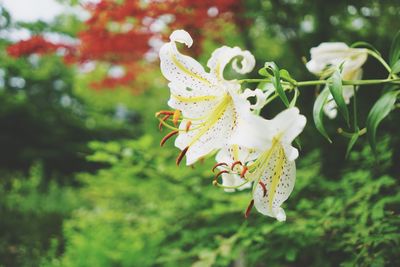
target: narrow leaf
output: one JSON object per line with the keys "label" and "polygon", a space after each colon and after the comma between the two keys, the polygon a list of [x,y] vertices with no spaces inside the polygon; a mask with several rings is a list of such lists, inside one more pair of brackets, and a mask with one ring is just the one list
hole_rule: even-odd
{"label": "narrow leaf", "polygon": [[343,116],[347,124],[348,126],[349,124],[349,114],[347,106],[343,97],[343,90],[341,74],[340,74],[339,70],[336,70],[328,81],[328,87],[337,105],[339,110]]}
{"label": "narrow leaf", "polygon": [[327,133],[323,124],[323,119],[324,115],[323,112],[323,108],[330,93],[329,88],[325,87],[316,99],[313,108],[313,117],[315,125],[318,131],[331,143],[333,143],[332,142]]}
{"label": "narrow leaf", "polygon": [[289,107],[289,101],[285,93],[280,80],[280,74],[278,66],[273,62],[267,62],[266,64],[265,62],[265,67],[271,69],[274,75],[274,76],[271,80],[279,96],[286,107]]}
{"label": "narrow leaf", "polygon": [[378,100],[374,105],[370,111],[366,122],[367,132],[368,137],[371,148],[376,154],[376,132],[378,127],[381,122],[390,112],[393,108],[395,104],[397,97],[400,93],[400,89],[396,91],[390,91],[381,96]]}
{"label": "narrow leaf", "polygon": [[396,74],[400,72],[400,59],[398,59],[393,65],[391,68],[392,69],[391,73],[394,74]]}
{"label": "narrow leaf", "polygon": [[346,151],[346,155],[345,157],[347,158],[352,149],[359,137],[359,131],[357,131],[357,132],[353,134],[348,144]]}
{"label": "narrow leaf", "polygon": [[389,62],[391,67],[393,67],[395,64],[400,58],[400,31],[398,31],[393,40],[390,51],[389,58],[390,59]]}

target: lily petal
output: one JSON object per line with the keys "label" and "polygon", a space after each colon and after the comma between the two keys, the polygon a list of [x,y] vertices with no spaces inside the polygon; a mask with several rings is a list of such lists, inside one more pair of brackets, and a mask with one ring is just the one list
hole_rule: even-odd
{"label": "lily petal", "polygon": [[279,150],[271,156],[268,167],[265,170],[260,181],[266,186],[266,195],[263,188],[260,184],[257,184],[254,193],[254,205],[259,212],[265,215],[276,218],[280,221],[283,221],[287,218],[281,206],[285,200],[287,200],[293,190],[296,177],[295,161],[289,161],[285,156],[282,150]]}
{"label": "lily petal", "polygon": [[335,68],[344,62],[343,67],[343,73],[344,73],[358,69],[364,64],[368,56],[367,49],[361,48],[352,48],[348,47],[345,43],[335,42],[330,43],[321,43],[318,47],[311,48],[310,52],[311,56],[311,60],[306,64],[307,69],[311,72],[319,76],[328,68]]}
{"label": "lily petal", "polygon": [[193,130],[186,132],[184,130],[188,120],[183,120],[180,125],[180,129],[182,130],[175,141],[175,145],[182,150],[187,147],[189,148],[186,154],[187,165],[190,165],[200,158],[210,153],[214,150],[222,147],[230,137],[236,126],[235,124],[236,112],[233,102],[230,96],[226,95],[224,100],[219,103],[217,107],[213,107],[213,109],[209,110],[207,115],[205,115],[205,119],[193,121],[192,124]]}
{"label": "lily petal", "polygon": [[159,53],[160,59],[160,65],[162,73],[169,81],[181,84],[192,90],[198,90],[204,93],[208,93],[216,89],[212,88],[215,81],[210,74],[206,72],[199,62],[188,56],[181,54],[177,49],[175,42],[180,42],[190,46],[193,42],[189,34],[182,30],[177,30],[172,33],[170,39],[172,40],[162,46]]}
{"label": "lily petal", "polygon": [[[235,71],[241,74],[245,74],[249,72],[254,68],[255,64],[255,59],[253,55],[248,51],[242,51],[239,47],[235,47],[231,48],[231,47],[224,46],[217,49],[213,52],[211,57],[206,65],[210,68],[210,72],[217,80],[221,81],[224,80],[223,72],[227,64],[232,60],[232,66]],[[239,67],[237,57],[241,57],[241,67]]]}

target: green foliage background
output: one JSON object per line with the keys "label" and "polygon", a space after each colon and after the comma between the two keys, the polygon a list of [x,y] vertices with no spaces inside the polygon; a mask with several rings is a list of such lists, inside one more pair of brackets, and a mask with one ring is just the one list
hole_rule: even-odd
{"label": "green foliage background", "polygon": [[[285,204],[288,220],[283,224],[253,212],[248,220],[244,220],[243,213],[251,197],[249,191],[227,194],[211,185],[213,160],[209,159],[193,168],[175,166],[174,160],[178,152],[171,143],[161,149],[158,144],[163,135],[158,131],[154,113],[167,107],[168,92],[165,81],[159,72],[145,74],[155,82],[142,95],[134,95],[125,89],[98,91],[90,90],[88,84],[108,70],[106,66],[100,66],[90,75],[64,65],[58,56],[31,57],[18,59],[10,58],[4,49],[10,40],[1,39],[0,59],[0,266],[305,266],[400,266],[400,205],[399,160],[400,156],[398,112],[392,112],[378,131],[378,157],[374,158],[365,138],[360,139],[348,159],[344,158],[348,139],[338,135],[334,136],[334,144],[330,145],[318,134],[311,121],[312,104],[315,99],[313,88],[305,89],[300,98],[300,108],[309,120],[301,139],[303,147],[298,163],[298,173],[294,192]],[[343,41],[349,43],[359,40],[370,42],[387,57],[391,39],[399,25],[400,6],[397,1],[271,1],[246,1],[246,16],[254,19],[254,24],[242,30],[228,24],[222,34],[227,45],[245,47],[255,53],[259,67],[266,61],[273,60],[299,80],[312,78],[306,71],[300,57],[308,55],[308,49],[324,41]],[[75,18],[60,16],[52,23],[14,24],[3,8],[2,15],[7,21],[2,30],[23,27],[35,32],[60,32],[73,36],[82,25]],[[368,87],[359,91],[359,120],[364,122],[370,108],[383,89]],[[370,58],[363,73],[366,78],[379,78],[385,75],[384,70]],[[222,45],[206,40],[200,61],[204,63],[215,48]],[[284,107],[278,102],[266,108],[262,115],[270,118]],[[339,119],[326,123],[331,136],[344,123]]]}

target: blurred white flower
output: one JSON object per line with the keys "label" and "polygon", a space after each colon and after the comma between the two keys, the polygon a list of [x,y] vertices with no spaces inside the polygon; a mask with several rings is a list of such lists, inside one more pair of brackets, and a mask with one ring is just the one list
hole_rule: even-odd
{"label": "blurred white flower", "polygon": [[[362,70],[361,68],[367,59],[368,55],[368,50],[364,48],[350,48],[345,43],[335,42],[330,43],[326,42],[327,43],[322,43],[318,46],[310,49],[311,59],[306,65],[307,69],[312,73],[322,78],[327,78],[343,63],[341,75],[343,80],[357,80],[362,78]],[[330,95],[324,108],[324,112],[331,120],[337,116],[337,106],[331,94]],[[343,86],[343,96],[346,103],[349,104],[350,100],[354,93],[354,88],[351,86]]]}

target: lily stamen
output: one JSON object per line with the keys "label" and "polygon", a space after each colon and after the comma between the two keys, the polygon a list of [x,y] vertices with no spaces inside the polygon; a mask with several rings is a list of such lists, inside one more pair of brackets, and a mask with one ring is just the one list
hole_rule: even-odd
{"label": "lily stamen", "polygon": [[178,167],[180,163],[187,152],[187,151],[189,148],[189,146],[188,146],[183,150],[181,151],[176,160],[176,164]]}
{"label": "lily stamen", "polygon": [[158,117],[161,115],[173,115],[174,113],[174,111],[166,110],[162,110],[157,112],[156,112],[155,116]]}
{"label": "lily stamen", "polygon": [[185,130],[187,131],[185,132],[188,132],[191,126],[192,122],[190,121],[189,120],[186,124]]}
{"label": "lily stamen", "polygon": [[160,145],[161,146],[163,146],[168,139],[177,134],[178,134],[178,132],[180,131],[177,130],[173,131],[169,133],[161,140]]}
{"label": "lily stamen", "polygon": [[218,177],[223,174],[225,173],[229,174],[230,173],[226,170],[223,170],[219,172],[214,176],[214,181],[217,181]]}
{"label": "lily stamen", "polygon": [[181,111],[179,110],[175,110],[173,114],[173,118],[172,120],[174,125],[177,126],[179,121],[179,119],[181,116]]}
{"label": "lily stamen", "polygon": [[243,178],[244,178],[245,175],[248,170],[248,167],[247,166],[243,166],[243,168],[240,174],[240,177]]}
{"label": "lily stamen", "polygon": [[267,193],[266,185],[261,181],[259,181],[259,183],[263,190],[263,197],[265,197]]}
{"label": "lily stamen", "polygon": [[235,161],[231,166],[231,167],[232,172],[234,168],[237,164],[241,164],[239,165],[243,166],[242,162],[238,160],[239,161]]}
{"label": "lily stamen", "polygon": [[212,171],[213,173],[217,167],[222,166],[228,166],[228,164],[223,162],[219,163],[218,163],[213,166]]}
{"label": "lily stamen", "polygon": [[252,199],[249,204],[245,212],[245,219],[246,219],[248,218],[254,204],[254,199]]}
{"label": "lily stamen", "polygon": [[169,119],[171,115],[169,114],[167,115],[166,115],[162,118],[159,124],[159,130],[162,131],[163,125],[163,123],[161,121],[165,122],[165,121]]}

